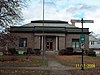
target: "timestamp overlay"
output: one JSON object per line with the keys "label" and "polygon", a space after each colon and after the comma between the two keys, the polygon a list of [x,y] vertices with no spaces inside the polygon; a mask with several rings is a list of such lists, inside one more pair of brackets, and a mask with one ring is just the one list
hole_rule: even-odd
{"label": "timestamp overlay", "polygon": [[96,64],[76,64],[76,68],[82,68],[80,67],[89,68],[96,68]]}

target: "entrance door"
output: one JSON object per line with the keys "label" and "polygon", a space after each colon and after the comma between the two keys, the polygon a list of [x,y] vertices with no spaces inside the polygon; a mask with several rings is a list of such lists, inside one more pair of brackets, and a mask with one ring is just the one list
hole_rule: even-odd
{"label": "entrance door", "polygon": [[47,50],[53,50],[53,42],[49,41],[47,41],[46,48],[47,46]]}

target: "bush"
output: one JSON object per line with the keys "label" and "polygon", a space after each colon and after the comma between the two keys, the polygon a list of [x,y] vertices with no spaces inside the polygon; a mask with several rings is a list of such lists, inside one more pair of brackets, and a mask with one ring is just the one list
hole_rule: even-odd
{"label": "bush", "polygon": [[17,54],[16,53],[16,49],[15,48],[11,48],[7,50],[11,53],[11,55]]}
{"label": "bush", "polygon": [[72,54],[77,55],[82,55],[82,52],[75,52]]}
{"label": "bush", "polygon": [[33,54],[32,48],[28,48],[27,50],[27,54]]}
{"label": "bush", "polygon": [[65,49],[59,50],[59,55],[72,55],[73,53],[73,48],[72,47],[68,47]]}
{"label": "bush", "polygon": [[66,48],[67,52],[68,55],[72,55],[73,53],[73,48],[72,47],[68,47]]}
{"label": "bush", "polygon": [[84,50],[86,55],[88,54],[88,50]]}
{"label": "bush", "polygon": [[96,52],[92,51],[94,50],[89,50],[88,52],[87,50],[87,55],[90,56],[96,56]]}
{"label": "bush", "polygon": [[62,49],[60,50],[59,51],[59,55],[66,55],[67,54],[67,50],[66,49]]}
{"label": "bush", "polygon": [[41,50],[39,49],[34,49],[34,54],[39,55],[41,54]]}

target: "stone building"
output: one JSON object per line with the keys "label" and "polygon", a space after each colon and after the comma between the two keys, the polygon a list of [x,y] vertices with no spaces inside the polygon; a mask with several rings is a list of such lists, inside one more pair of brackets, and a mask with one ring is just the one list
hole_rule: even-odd
{"label": "stone building", "polygon": [[[15,42],[15,46],[12,46],[10,43],[10,47],[14,47],[18,50],[26,50],[28,48],[37,49],[41,49],[41,50],[45,49],[47,51],[56,51],[69,47],[73,47],[75,51],[76,50],[79,50],[81,46],[80,45],[80,37],[81,31],[82,29],[77,27],[74,25],[72,25],[65,21],[53,20],[38,20],[34,21],[31,21],[31,23],[26,24],[22,26],[11,26],[10,31],[11,34],[17,36],[17,40]],[[83,31],[84,31],[83,33],[85,36],[85,49],[88,49],[89,47],[89,28],[84,28]]]}

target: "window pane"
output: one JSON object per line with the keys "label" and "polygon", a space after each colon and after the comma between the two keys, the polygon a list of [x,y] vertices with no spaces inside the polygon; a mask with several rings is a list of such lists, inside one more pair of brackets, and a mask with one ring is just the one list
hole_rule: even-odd
{"label": "window pane", "polygon": [[27,38],[20,38],[19,41],[19,47],[27,47]]}
{"label": "window pane", "polygon": [[76,48],[79,48],[79,42],[76,42]]}
{"label": "window pane", "polygon": [[72,42],[72,47],[75,48],[75,42]]}
{"label": "window pane", "polygon": [[80,43],[79,45],[79,39],[72,39],[72,47],[75,48],[79,48],[80,46],[79,47]]}

